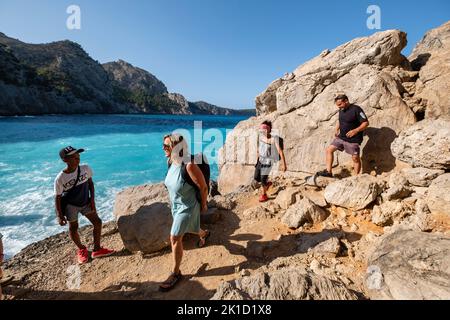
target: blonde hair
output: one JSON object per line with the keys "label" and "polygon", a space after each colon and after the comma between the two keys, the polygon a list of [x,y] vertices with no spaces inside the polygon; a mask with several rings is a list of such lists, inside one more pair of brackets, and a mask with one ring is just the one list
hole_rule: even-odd
{"label": "blonde hair", "polygon": [[182,135],[177,133],[172,133],[174,134],[169,134],[164,136],[163,140],[165,141],[168,137],[170,141],[171,153],[169,161],[171,163],[180,163],[184,162],[185,159],[189,159],[190,158],[189,154],[188,145],[186,141]]}

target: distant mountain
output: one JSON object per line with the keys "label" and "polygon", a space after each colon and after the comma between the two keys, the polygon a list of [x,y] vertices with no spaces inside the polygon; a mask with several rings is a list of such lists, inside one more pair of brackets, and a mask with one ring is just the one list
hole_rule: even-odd
{"label": "distant mountain", "polygon": [[239,110],[219,107],[208,103],[203,101],[199,101],[197,102],[190,102],[189,104],[193,113],[196,114],[202,114],[225,115],[256,115],[256,113],[255,109],[245,109]]}
{"label": "distant mountain", "polygon": [[243,114],[240,110],[221,108],[204,102],[190,103],[181,94],[169,93],[164,83],[148,72],[132,65],[122,60],[101,64],[90,57],[79,44],[69,41],[60,41],[47,44],[28,44],[0,33],[0,115],[78,114],[85,113],[138,113],[161,114]]}

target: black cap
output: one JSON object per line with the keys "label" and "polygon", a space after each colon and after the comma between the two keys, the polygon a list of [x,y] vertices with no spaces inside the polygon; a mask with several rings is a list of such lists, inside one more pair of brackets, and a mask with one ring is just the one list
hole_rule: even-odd
{"label": "black cap", "polygon": [[63,158],[63,160],[67,157],[77,153],[81,153],[85,151],[84,149],[76,149],[71,146],[68,146],[60,150],[59,154],[62,160]]}

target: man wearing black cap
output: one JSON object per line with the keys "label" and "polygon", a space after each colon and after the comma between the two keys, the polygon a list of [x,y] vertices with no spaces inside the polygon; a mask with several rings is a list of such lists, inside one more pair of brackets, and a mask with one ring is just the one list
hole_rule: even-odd
{"label": "man wearing black cap", "polygon": [[69,221],[69,231],[70,237],[78,248],[77,255],[78,263],[82,264],[89,261],[89,252],[86,247],[82,244],[78,232],[78,214],[80,213],[86,217],[93,225],[94,247],[91,257],[97,258],[111,255],[115,251],[102,248],[100,245],[102,222],[96,211],[95,200],[94,184],[92,179],[93,173],[91,169],[88,165],[80,165],[80,153],[84,152],[84,149],[77,149],[69,146],[59,151],[60,158],[66,163],[67,167],[59,173],[55,180],[54,186],[55,194],[55,204],[58,221],[61,226],[66,225]]}

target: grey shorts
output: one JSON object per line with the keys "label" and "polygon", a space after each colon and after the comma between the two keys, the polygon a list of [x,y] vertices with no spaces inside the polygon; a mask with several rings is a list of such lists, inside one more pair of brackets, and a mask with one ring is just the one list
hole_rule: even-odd
{"label": "grey shorts", "polygon": [[339,151],[344,151],[348,154],[353,155],[351,156],[355,155],[359,156],[360,154],[360,145],[357,143],[352,143],[345,141],[338,137],[336,138],[335,138],[331,144],[332,145],[336,147]]}
{"label": "grey shorts", "polygon": [[68,204],[66,207],[64,215],[66,215],[65,216],[69,222],[74,222],[78,221],[78,213],[80,213],[84,216],[91,214],[93,212],[91,208],[90,204],[80,207]]}

